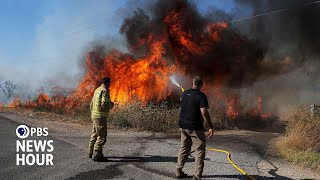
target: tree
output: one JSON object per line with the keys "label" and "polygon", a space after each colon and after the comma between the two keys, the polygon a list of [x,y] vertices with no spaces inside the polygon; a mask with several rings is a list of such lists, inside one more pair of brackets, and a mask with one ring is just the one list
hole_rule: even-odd
{"label": "tree", "polygon": [[12,81],[6,81],[2,84],[0,84],[0,88],[8,99],[10,99],[13,95],[14,91],[16,87],[16,83],[15,85]]}

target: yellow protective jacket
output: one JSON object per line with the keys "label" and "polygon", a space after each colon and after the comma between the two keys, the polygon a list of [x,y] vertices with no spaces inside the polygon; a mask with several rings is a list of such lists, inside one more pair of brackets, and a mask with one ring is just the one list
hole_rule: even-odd
{"label": "yellow protective jacket", "polygon": [[112,101],[111,103],[109,91],[106,87],[106,86],[102,84],[101,86],[94,91],[94,94],[92,100],[90,104],[91,116],[92,118],[96,118],[107,117],[108,113],[113,107],[114,103]]}

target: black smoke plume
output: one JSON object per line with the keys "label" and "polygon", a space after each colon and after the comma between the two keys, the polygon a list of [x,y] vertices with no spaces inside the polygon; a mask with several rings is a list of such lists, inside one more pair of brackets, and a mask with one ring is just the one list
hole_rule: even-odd
{"label": "black smoke plume", "polygon": [[[210,40],[210,33],[207,27],[214,23],[223,23],[222,19],[229,20],[235,17],[220,10],[211,12],[207,15],[201,15],[197,10],[193,3],[185,0],[158,0],[149,9],[150,14],[146,14],[144,10],[138,9],[132,16],[125,19],[120,31],[126,38],[130,49],[134,56],[142,56],[148,54],[148,48],[150,43],[148,38],[152,35],[156,37],[165,37],[167,41],[165,42],[166,54],[165,58],[172,63],[177,64],[184,69],[187,74],[191,76],[198,74],[204,77],[209,84],[215,82],[228,87],[244,87],[252,84],[260,79],[263,79],[288,72],[295,64],[291,62],[291,54],[287,54],[273,58],[266,57],[270,50],[279,49],[280,47],[271,48],[270,42],[273,42],[272,39],[264,39],[270,37],[267,33],[268,25],[260,27],[258,20],[253,20],[248,24],[254,28],[246,32],[241,32],[241,24],[236,25],[227,22],[229,28],[221,29],[216,29],[219,33],[219,41]],[[255,1],[237,1],[237,3],[245,4],[253,9],[255,7],[260,8],[260,4],[255,3]],[[191,48],[180,42],[181,34],[185,34],[189,42],[197,48]],[[314,42],[304,47],[311,48],[319,42]],[[306,42],[310,36],[300,37]],[[285,41],[287,37],[279,35]],[[287,39],[293,40],[288,35]],[[178,29],[176,32],[172,29]],[[282,19],[278,21],[286,21]],[[254,27],[255,24],[259,28]]]}
{"label": "black smoke plume", "polygon": [[277,10],[286,10],[281,12],[237,22],[233,24],[242,30],[246,35],[256,39],[263,43],[272,56],[292,56],[296,60],[304,61],[311,57],[315,56],[319,57],[320,37],[318,33],[320,32],[320,25],[319,21],[320,17],[320,3],[315,0],[264,0],[260,1],[250,0],[236,0],[235,2],[240,6],[244,6],[248,8],[248,10],[252,11],[252,15],[273,12]]}

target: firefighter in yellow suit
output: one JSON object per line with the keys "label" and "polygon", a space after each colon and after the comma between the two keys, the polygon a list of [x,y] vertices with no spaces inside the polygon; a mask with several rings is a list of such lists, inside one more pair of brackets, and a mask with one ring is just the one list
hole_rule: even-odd
{"label": "firefighter in yellow suit", "polygon": [[94,92],[94,94],[92,100],[90,104],[91,115],[92,123],[93,121],[92,133],[89,145],[89,158],[91,158],[95,161],[105,161],[106,159],[103,155],[102,151],[103,149],[103,145],[104,145],[106,141],[107,131],[107,122],[106,122],[109,110],[113,108],[114,104],[110,99],[109,86],[110,88],[110,78],[106,77],[102,79],[102,83],[100,87],[97,88]]}

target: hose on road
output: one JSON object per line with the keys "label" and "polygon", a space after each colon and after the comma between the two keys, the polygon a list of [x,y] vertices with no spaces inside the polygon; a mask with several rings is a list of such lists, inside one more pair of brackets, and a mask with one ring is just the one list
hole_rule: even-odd
{"label": "hose on road", "polygon": [[256,180],[256,179],[247,173],[234,163],[231,158],[231,153],[227,151],[218,149],[210,148],[206,148],[207,150],[219,152],[227,154],[227,158],[230,164],[241,173],[246,176],[250,179],[252,180]]}

